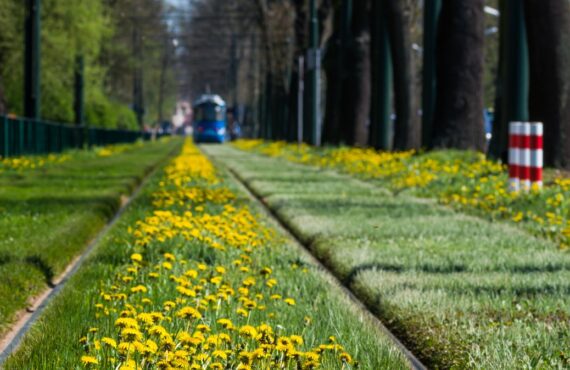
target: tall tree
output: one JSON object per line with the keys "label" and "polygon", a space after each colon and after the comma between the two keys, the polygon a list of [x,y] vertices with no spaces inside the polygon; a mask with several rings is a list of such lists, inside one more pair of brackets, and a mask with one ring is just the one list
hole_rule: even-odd
{"label": "tall tree", "polygon": [[341,0],[336,2],[333,12],[333,32],[326,43],[325,52],[323,60],[323,66],[326,76],[326,100],[323,125],[322,142],[328,144],[336,145],[340,143],[341,139],[341,133],[342,89],[346,76],[345,68],[346,58],[346,48],[350,32],[352,0]]}
{"label": "tall tree", "polygon": [[396,117],[394,133],[394,149],[398,150],[419,149],[421,142],[421,127],[418,112],[418,99],[416,95],[417,85],[415,62],[415,57],[412,47],[412,29],[414,25],[413,13],[416,0],[399,0],[395,1],[385,1],[386,15],[388,22],[391,51],[393,61],[394,95],[394,102]]}
{"label": "tall tree", "polygon": [[345,67],[347,71],[347,80],[343,87],[345,94],[342,99],[341,124],[342,139],[346,144],[364,146],[368,145],[368,125],[370,109],[371,89],[370,36],[370,20],[371,0],[354,0],[350,38],[347,47],[347,59]]}
{"label": "tall tree", "polygon": [[434,136],[433,145],[437,147],[478,150],[483,151],[485,147],[483,120],[483,105],[484,23],[484,0],[459,1],[455,0],[443,0],[438,29],[436,53],[437,57],[437,95],[433,131]]}
{"label": "tall tree", "polygon": [[529,115],[532,121],[542,121],[544,125],[544,160],[546,165],[570,169],[570,1],[564,0],[527,0],[525,5],[530,63]]}
{"label": "tall tree", "polygon": [[297,118],[298,102],[299,76],[300,72],[298,62],[299,57],[304,56],[307,39],[307,12],[306,1],[302,0],[292,0],[294,15],[294,50],[292,54],[291,69],[291,75],[290,79],[288,103],[289,109],[287,138],[290,142],[296,140],[297,136]]}

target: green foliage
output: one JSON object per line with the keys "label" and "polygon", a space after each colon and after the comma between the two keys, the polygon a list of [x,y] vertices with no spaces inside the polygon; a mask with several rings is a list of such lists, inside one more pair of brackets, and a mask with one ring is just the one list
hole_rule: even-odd
{"label": "green foliage", "polygon": [[95,91],[86,102],[85,110],[86,122],[94,126],[110,128],[133,129],[137,129],[138,126],[134,112],[127,106],[112,102],[99,91]]}
{"label": "green foliage", "polygon": [[0,334],[10,324],[16,311],[26,307],[28,299],[47,287],[65,268],[105,224],[118,208],[121,196],[130,193],[146,174],[172,151],[173,142],[158,141],[141,146],[135,145],[128,146],[129,150],[103,157],[94,151],[82,151],[61,156],[63,162],[34,169],[0,170],[0,211],[3,215],[0,221],[0,305]]}
{"label": "green foliage", "polygon": [[[132,57],[132,26],[130,9],[134,7],[144,9],[145,22],[141,22],[141,28],[161,34],[166,32],[166,26],[160,17],[162,4],[160,0],[141,0],[139,5],[131,0],[110,1],[102,0],[69,1],[65,0],[42,0],[41,61],[41,117],[53,121],[74,122],[74,75],[77,55],[83,55],[86,65],[84,74],[86,121],[93,126],[129,128],[134,129],[138,128],[134,114],[129,112],[132,101],[132,73],[135,63]],[[0,91],[4,91],[9,112],[21,115],[23,111],[24,49],[24,32],[25,2],[18,0],[0,0]],[[143,40],[146,58],[140,62],[145,72],[145,85],[158,86],[159,75],[157,67],[165,52],[170,52],[160,43],[148,38]],[[147,111],[151,112],[147,120],[154,120],[157,116],[157,89],[146,88]],[[169,104],[176,93],[170,88],[164,101]],[[169,86],[175,86],[169,72]]]}

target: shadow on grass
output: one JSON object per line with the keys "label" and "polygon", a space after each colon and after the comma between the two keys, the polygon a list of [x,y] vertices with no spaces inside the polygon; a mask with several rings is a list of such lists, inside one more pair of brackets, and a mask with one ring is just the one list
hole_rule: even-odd
{"label": "shadow on grass", "polygon": [[[514,266],[510,268],[493,270],[480,272],[476,271],[469,271],[467,267],[463,265],[455,264],[442,266],[426,265],[415,266],[411,269],[400,265],[377,263],[367,263],[352,268],[345,278],[341,281],[348,287],[352,287],[355,282],[358,275],[368,271],[382,271],[399,274],[405,274],[414,273],[438,275],[449,275],[464,273],[471,273],[475,275],[485,276],[485,274],[494,273],[517,274],[523,275],[529,273],[548,273],[566,271],[570,271],[570,266],[558,265],[560,266],[544,266],[542,269],[537,266],[530,266],[532,270],[525,270],[523,266]],[[424,284],[424,288],[433,289],[442,289],[448,292],[478,295],[484,294],[493,295],[498,295],[507,293],[522,297],[532,297],[565,294],[570,294],[570,282],[561,285],[556,283],[545,282],[536,286],[525,286],[505,285],[496,285],[490,284],[486,287],[484,282],[478,283],[472,283],[466,280],[462,284],[458,285],[454,283],[450,276],[447,277],[443,276],[441,283],[434,286],[428,284]],[[420,284],[404,283],[409,288],[420,289],[422,288]],[[451,283],[447,284],[448,279]]]}
{"label": "shadow on grass", "polygon": [[[330,197],[330,199],[314,199],[314,195],[308,194],[307,197],[296,196],[293,198],[282,199],[280,195],[272,195],[273,201],[269,196],[268,203],[273,207],[285,207],[291,209],[295,208],[305,211],[305,215],[313,217],[318,217],[324,215],[328,217],[347,217],[342,211],[350,210],[350,214],[354,214],[361,210],[367,210],[366,216],[370,216],[370,212],[374,211],[373,215],[388,216],[391,218],[409,218],[421,216],[448,216],[454,214],[450,211],[434,207],[430,204],[412,203],[390,203],[384,198],[382,203],[371,201],[366,202],[366,197],[356,198],[340,198],[336,195],[332,194],[328,195],[321,195],[321,197]],[[337,211],[336,214],[331,214],[331,210]]]}
{"label": "shadow on grass", "polygon": [[115,214],[119,206],[118,194],[104,196],[68,196],[34,197],[23,200],[0,198],[0,206],[8,208],[13,214],[19,210],[28,215],[31,208],[36,211],[43,210],[51,214],[50,210],[57,209],[77,208],[82,210],[87,209],[94,209],[84,207],[95,207],[96,211],[106,218],[108,218]]}
{"label": "shadow on grass", "polygon": [[377,262],[372,262],[357,266],[352,268],[343,281],[346,285],[350,286],[359,274],[368,271],[383,271],[401,274],[410,273],[421,273],[439,275],[464,273],[468,273],[484,275],[491,273],[519,274],[523,275],[528,274],[566,272],[570,271],[570,265],[561,264],[557,265],[532,266],[530,265],[515,265],[507,267],[496,268],[484,270],[471,270],[468,266],[461,264],[454,264],[438,265],[428,264],[416,265],[412,267],[408,267],[401,265]]}
{"label": "shadow on grass", "polygon": [[44,261],[42,257],[38,255],[34,255],[26,257],[24,261],[28,264],[30,264],[39,270],[43,275],[45,279],[45,283],[52,288],[54,287],[53,280],[55,274],[52,267],[48,263]]}

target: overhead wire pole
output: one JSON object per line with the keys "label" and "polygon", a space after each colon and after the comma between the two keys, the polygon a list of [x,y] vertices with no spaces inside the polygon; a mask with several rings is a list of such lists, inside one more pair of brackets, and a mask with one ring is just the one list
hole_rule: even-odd
{"label": "overhead wire pole", "polygon": [[422,109],[422,146],[428,148],[432,146],[433,124],[436,100],[436,44],[439,15],[441,11],[441,0],[425,0],[424,7],[423,65]]}
{"label": "overhead wire pole", "polygon": [[138,124],[141,129],[143,128],[144,118],[144,107],[143,84],[142,59],[142,52],[141,37],[138,22],[134,21],[133,26],[133,54],[134,58],[133,63],[133,109],[136,115]]}
{"label": "overhead wire pole", "polygon": [[75,123],[78,125],[84,125],[84,73],[85,67],[84,62],[84,58],[82,54],[78,54],[76,58],[74,76],[74,109]]}
{"label": "overhead wire pole", "polygon": [[76,125],[79,126],[74,132],[76,142],[78,147],[81,148],[85,143],[85,131],[83,127],[84,123],[84,71],[85,69],[84,56],[79,52],[76,57],[74,72],[74,120]]}
{"label": "overhead wire pole", "polygon": [[389,150],[391,146],[390,133],[390,122],[392,87],[392,63],[386,15],[383,9],[383,0],[377,0],[372,2],[372,13],[371,17],[372,35],[371,45],[372,67],[372,98],[370,128],[370,145],[376,149],[385,150]]}
{"label": "overhead wire pole", "polygon": [[[237,45],[237,35],[233,33],[231,37],[230,54],[230,73],[232,93],[232,105],[235,110],[238,103],[238,89],[239,85],[238,76],[238,70],[239,70],[238,66]],[[234,110],[234,116],[236,113]]]}
{"label": "overhead wire pole", "polygon": [[510,121],[527,121],[529,117],[528,108],[529,84],[529,59],[524,10],[524,2],[501,0],[500,5],[500,60],[498,84],[498,96],[499,102],[496,113],[493,130],[493,135],[490,147],[490,155],[495,158],[507,160],[508,134],[508,126]]}
{"label": "overhead wire pole", "polygon": [[305,91],[304,82],[304,58],[301,54],[298,59],[298,81],[297,104],[297,139],[298,145],[301,145],[303,141],[303,114],[304,110],[303,105],[304,89]]}
{"label": "overhead wire pole", "polygon": [[321,137],[320,122],[320,68],[321,62],[319,44],[319,28],[317,16],[317,9],[316,0],[310,0],[310,38],[307,64],[308,74],[308,87],[307,91],[309,95],[308,103],[309,119],[307,123],[309,127],[309,137],[306,138],[307,141],[316,146],[320,146]]}
{"label": "overhead wire pole", "polygon": [[41,101],[41,91],[40,87],[41,65],[40,67],[41,55],[41,0],[27,0],[27,5],[25,25],[25,52],[24,103],[24,114],[27,118],[36,119],[40,119]]}

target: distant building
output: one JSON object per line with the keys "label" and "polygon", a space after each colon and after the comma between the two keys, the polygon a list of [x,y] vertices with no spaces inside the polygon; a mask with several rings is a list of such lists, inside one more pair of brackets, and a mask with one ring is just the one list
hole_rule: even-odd
{"label": "distant building", "polygon": [[186,101],[179,101],[176,106],[175,112],[172,118],[173,132],[180,134],[185,134],[187,135],[192,134],[192,123],[193,113],[192,108],[190,103]]}

